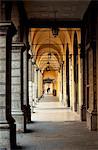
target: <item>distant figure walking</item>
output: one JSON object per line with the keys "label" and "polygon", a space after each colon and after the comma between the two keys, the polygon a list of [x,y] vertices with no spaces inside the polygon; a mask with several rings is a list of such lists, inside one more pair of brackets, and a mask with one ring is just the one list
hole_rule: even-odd
{"label": "distant figure walking", "polygon": [[49,94],[50,90],[50,88],[47,88],[47,94]]}

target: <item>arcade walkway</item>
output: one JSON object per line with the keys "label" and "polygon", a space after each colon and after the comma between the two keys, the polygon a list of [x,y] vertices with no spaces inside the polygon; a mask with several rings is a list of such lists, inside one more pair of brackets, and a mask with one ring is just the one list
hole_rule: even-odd
{"label": "arcade walkway", "polygon": [[22,149],[27,150],[98,150],[98,133],[93,131],[91,133],[86,127],[85,121],[84,123],[79,121],[79,117],[74,113],[73,113],[68,109],[66,109],[59,103],[57,98],[52,96],[46,96],[42,99],[41,99],[39,103],[37,104],[33,114],[32,115],[32,123],[28,124],[27,129],[28,127],[28,132],[24,134],[22,133],[18,133],[17,140],[18,145],[20,145]]}

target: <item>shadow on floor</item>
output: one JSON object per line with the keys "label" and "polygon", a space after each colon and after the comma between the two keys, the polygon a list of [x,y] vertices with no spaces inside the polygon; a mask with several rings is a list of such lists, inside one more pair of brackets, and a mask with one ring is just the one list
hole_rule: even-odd
{"label": "shadow on floor", "polygon": [[25,133],[33,133],[35,131],[31,129],[26,129]]}
{"label": "shadow on floor", "polygon": [[16,145],[18,146],[14,146],[16,147],[11,150],[24,150],[26,148],[23,146]]}
{"label": "shadow on floor", "polygon": [[[98,137],[98,133],[96,132],[90,132],[86,127],[86,123],[84,122],[82,123],[78,121],[73,121],[55,122],[50,121],[40,122],[40,121],[33,124],[30,124],[27,126],[29,130],[34,130],[34,132],[33,133],[25,134],[19,134],[18,137],[18,141],[19,145],[23,145],[25,147],[20,147],[20,150],[98,150],[98,140],[97,142]],[[15,149],[18,150],[19,148]]]}

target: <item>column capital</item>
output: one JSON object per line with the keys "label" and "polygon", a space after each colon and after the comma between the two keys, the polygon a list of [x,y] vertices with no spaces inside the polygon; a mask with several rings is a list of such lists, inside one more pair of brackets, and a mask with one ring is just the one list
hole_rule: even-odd
{"label": "column capital", "polygon": [[29,52],[28,55],[28,59],[32,59],[32,56]]}
{"label": "column capital", "polygon": [[62,68],[64,64],[64,62],[63,60],[60,64],[60,68]]}
{"label": "column capital", "polygon": [[11,33],[10,34],[12,37],[15,33],[16,35],[16,29],[13,23],[11,22],[0,22],[0,35],[2,36],[3,35],[7,35],[7,33]]}
{"label": "column capital", "polygon": [[72,55],[74,54],[70,53],[69,55],[69,59],[72,59]]}
{"label": "column capital", "polygon": [[15,51],[13,50],[18,51],[24,51],[25,47],[26,48],[24,43],[22,42],[13,42],[12,45],[12,50]]}
{"label": "column capital", "polygon": [[30,49],[30,45],[28,41],[26,45],[27,51],[31,50]]}
{"label": "column capital", "polygon": [[36,71],[38,72],[40,70],[37,66]]}
{"label": "column capital", "polygon": [[35,65],[36,64],[34,58],[32,56],[32,65]]}
{"label": "column capital", "polygon": [[61,64],[62,66],[64,63],[64,61],[62,61]]}

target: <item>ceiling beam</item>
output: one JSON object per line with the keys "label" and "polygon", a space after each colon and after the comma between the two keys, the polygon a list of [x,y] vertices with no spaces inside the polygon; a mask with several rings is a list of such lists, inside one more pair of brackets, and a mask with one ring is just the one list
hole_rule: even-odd
{"label": "ceiling beam", "polygon": [[[54,26],[54,20],[50,20],[44,19],[46,20],[42,19],[44,20],[40,19],[35,19],[31,18],[33,19],[28,20],[27,26],[31,28],[50,28]],[[56,23],[56,27],[57,26],[60,28],[81,28],[82,22],[81,20],[62,20],[58,21],[57,19]]]}

